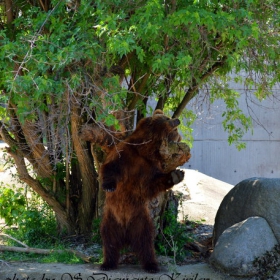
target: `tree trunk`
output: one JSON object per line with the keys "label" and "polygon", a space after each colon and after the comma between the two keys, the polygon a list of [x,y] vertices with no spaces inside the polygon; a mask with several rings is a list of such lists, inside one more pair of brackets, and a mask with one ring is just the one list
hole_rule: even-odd
{"label": "tree trunk", "polygon": [[92,223],[95,213],[97,207],[98,179],[97,181],[98,176],[95,170],[94,163],[91,153],[90,147],[85,141],[80,138],[79,131],[82,125],[81,120],[81,105],[79,102],[78,96],[73,96],[70,102],[72,107],[71,112],[71,133],[73,144],[73,148],[78,161],[78,166],[81,177],[80,178],[82,181],[80,192],[80,196],[78,206],[78,222],[78,231],[83,234],[88,235],[92,232]]}

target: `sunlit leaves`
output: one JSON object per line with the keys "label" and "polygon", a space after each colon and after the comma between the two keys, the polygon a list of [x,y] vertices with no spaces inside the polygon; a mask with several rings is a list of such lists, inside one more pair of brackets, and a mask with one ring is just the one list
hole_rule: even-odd
{"label": "sunlit leaves", "polygon": [[156,72],[163,72],[167,71],[170,67],[174,58],[175,57],[171,54],[167,54],[160,56],[161,55],[155,56],[154,64],[153,62],[152,66],[152,70]]}
{"label": "sunlit leaves", "polygon": [[175,66],[178,67],[178,70],[183,68],[187,68],[188,67],[192,60],[192,58],[187,52],[181,51],[180,53],[179,51],[176,59]]}
{"label": "sunlit leaves", "polygon": [[111,35],[109,39],[108,37],[108,44],[107,42],[108,52],[111,53],[119,55],[117,56],[119,57],[123,57],[121,56],[126,55],[131,52],[134,48],[135,41],[134,40],[132,36],[129,36],[129,34],[122,34],[122,32],[121,32],[114,35]]}
{"label": "sunlit leaves", "polygon": [[7,109],[4,107],[2,106],[6,103],[3,102],[3,104],[1,101],[0,106],[0,118],[1,120],[5,120],[7,117]]}
{"label": "sunlit leaves", "polygon": [[9,226],[14,225],[12,224],[17,224],[18,222],[21,218],[21,214],[24,213],[26,200],[21,191],[23,190],[19,189],[18,191],[15,191],[10,188],[5,187],[1,186],[0,191],[0,217],[4,219],[6,224]]}
{"label": "sunlit leaves", "polygon": [[120,130],[120,127],[119,122],[116,118],[116,117],[111,114],[109,114],[105,116],[104,123],[109,127],[114,127],[114,129],[119,130]]}

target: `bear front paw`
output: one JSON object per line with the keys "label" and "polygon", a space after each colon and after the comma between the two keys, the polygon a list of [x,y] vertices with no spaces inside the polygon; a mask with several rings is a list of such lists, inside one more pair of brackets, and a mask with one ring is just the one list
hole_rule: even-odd
{"label": "bear front paw", "polygon": [[108,183],[103,183],[102,186],[103,189],[108,192],[112,192],[116,190],[116,184],[114,182],[110,182]]}
{"label": "bear front paw", "polygon": [[172,182],[174,185],[180,183],[184,178],[184,171],[176,169],[177,170],[175,170],[171,172]]}

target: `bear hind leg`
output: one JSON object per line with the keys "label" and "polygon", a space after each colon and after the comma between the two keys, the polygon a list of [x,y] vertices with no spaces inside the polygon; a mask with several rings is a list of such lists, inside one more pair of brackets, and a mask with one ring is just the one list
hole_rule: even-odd
{"label": "bear hind leg", "polygon": [[101,270],[106,271],[113,270],[117,268],[118,267],[119,255],[119,250],[118,250],[115,248],[109,248],[105,246],[104,245],[103,252],[104,260],[100,267]]}
{"label": "bear hind leg", "polygon": [[128,233],[129,241],[131,248],[138,256],[144,270],[150,273],[157,273],[159,270],[158,264],[155,255],[154,244],[153,239],[154,241],[154,228],[153,224],[148,216],[144,215],[141,215],[131,223],[129,229]]}
{"label": "bear hind leg", "polygon": [[123,231],[121,225],[118,224],[114,218],[113,215],[109,215],[110,217],[102,222],[101,229],[101,234],[103,245],[103,256],[104,260],[101,266],[100,265],[100,269],[105,271],[110,270],[116,269],[118,265],[120,253],[121,248],[123,247],[124,243]]}

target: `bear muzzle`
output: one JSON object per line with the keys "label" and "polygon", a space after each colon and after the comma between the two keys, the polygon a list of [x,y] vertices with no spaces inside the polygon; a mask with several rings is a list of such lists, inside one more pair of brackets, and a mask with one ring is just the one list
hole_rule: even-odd
{"label": "bear muzzle", "polygon": [[175,128],[176,127],[180,125],[180,120],[178,119],[172,119],[171,122],[171,126]]}

